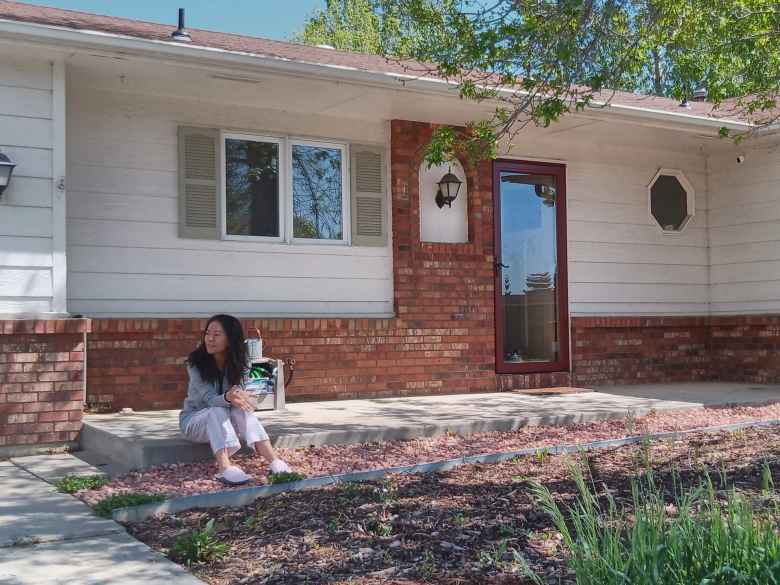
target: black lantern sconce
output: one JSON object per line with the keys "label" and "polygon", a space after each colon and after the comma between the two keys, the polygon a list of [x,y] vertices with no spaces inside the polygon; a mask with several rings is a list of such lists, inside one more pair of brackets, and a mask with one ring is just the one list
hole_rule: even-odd
{"label": "black lantern sconce", "polygon": [[0,196],[4,192],[6,188],[10,183],[12,174],[16,164],[11,161],[7,156],[0,152]]}
{"label": "black lantern sconce", "polygon": [[438,185],[438,189],[435,200],[440,210],[445,204],[451,208],[452,203],[456,198],[459,192],[462,183],[457,176],[452,173],[450,167],[448,171],[437,184]]}

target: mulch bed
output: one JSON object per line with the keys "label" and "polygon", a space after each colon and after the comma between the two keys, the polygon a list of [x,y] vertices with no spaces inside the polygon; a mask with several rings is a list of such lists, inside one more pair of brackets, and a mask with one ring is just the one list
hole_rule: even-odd
{"label": "mulch bed", "polygon": [[[152,519],[128,527],[133,536],[166,554],[176,538],[215,518],[218,538],[229,544],[229,553],[221,560],[191,567],[194,574],[211,585],[245,584],[358,583],[363,585],[413,583],[525,583],[511,551],[516,550],[550,583],[573,583],[573,577],[565,567],[558,533],[529,495],[528,483],[531,479],[545,484],[559,501],[571,500],[576,491],[567,471],[567,457],[542,454],[491,465],[467,465],[448,472],[423,475],[394,475],[381,482],[344,484],[303,492],[290,492],[263,499],[243,508],[198,510]],[[707,471],[717,483],[722,478],[753,497],[761,498],[761,465],[768,462],[776,483],[780,477],[780,429],[774,427],[688,436],[683,440],[666,440],[589,453],[588,462],[596,486],[606,485],[619,502],[630,496],[630,481],[650,465],[662,484],[672,490],[671,472],[679,473],[684,484],[696,484]]]}
{"label": "mulch bed", "polygon": [[[718,408],[698,408],[646,416],[566,426],[541,426],[527,427],[514,432],[479,433],[467,436],[449,435],[415,440],[342,445],[333,445],[296,449],[283,449],[278,452],[297,471],[311,477],[398,466],[478,454],[515,451],[527,448],[579,443],[618,438],[651,432],[660,432],[699,428],[751,420],[780,419],[780,403],[759,406],[741,406]],[[228,488],[214,478],[218,470],[212,460],[198,463],[166,465],[118,477],[99,490],[79,492],[78,496],[91,505],[111,495],[129,492],[153,493],[173,497],[222,491]],[[266,484],[267,465],[259,458],[239,454],[234,461],[254,478],[254,485]]]}

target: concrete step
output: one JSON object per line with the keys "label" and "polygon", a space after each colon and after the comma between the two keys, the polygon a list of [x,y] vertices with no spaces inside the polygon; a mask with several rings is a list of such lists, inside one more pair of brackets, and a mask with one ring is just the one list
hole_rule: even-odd
{"label": "concrete step", "polygon": [[143,434],[132,436],[113,432],[104,425],[98,425],[85,421],[80,436],[80,448],[93,460],[100,461],[106,465],[112,465],[115,470],[141,469],[167,463],[187,463],[205,460],[212,457],[211,448],[206,444],[195,444],[183,438],[146,438]]}
{"label": "concrete step", "polygon": [[[700,401],[659,400],[652,395],[627,397],[599,392],[589,392],[548,396],[530,396],[508,392],[302,403],[288,404],[286,410],[258,412],[258,417],[277,448],[295,448],[328,444],[404,440],[434,436],[450,432],[466,435],[479,432],[510,431],[533,425],[564,425],[613,418],[624,419],[628,412],[641,416],[651,410],[678,409],[702,406]],[[195,462],[213,457],[207,444],[193,444],[182,437],[179,430],[177,410],[164,411],[85,415],[80,447],[102,462],[129,469],[141,469],[161,464]],[[690,398],[706,393],[710,386],[688,388]],[[678,387],[677,392],[682,393],[686,388]]]}

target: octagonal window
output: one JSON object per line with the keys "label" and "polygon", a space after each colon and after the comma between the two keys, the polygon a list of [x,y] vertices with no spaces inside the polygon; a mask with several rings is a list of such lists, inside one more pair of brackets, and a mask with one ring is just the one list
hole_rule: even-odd
{"label": "octagonal window", "polygon": [[656,223],[666,232],[680,232],[694,214],[694,193],[692,187],[680,170],[661,169],[652,180],[648,188],[650,209],[651,214]]}

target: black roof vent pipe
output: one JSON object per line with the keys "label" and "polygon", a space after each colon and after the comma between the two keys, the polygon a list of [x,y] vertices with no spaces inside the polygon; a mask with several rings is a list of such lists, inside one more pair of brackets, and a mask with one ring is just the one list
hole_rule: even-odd
{"label": "black roof vent pipe", "polygon": [[193,41],[191,37],[184,27],[184,8],[178,8],[178,29],[171,34],[171,38],[176,41],[189,42]]}

